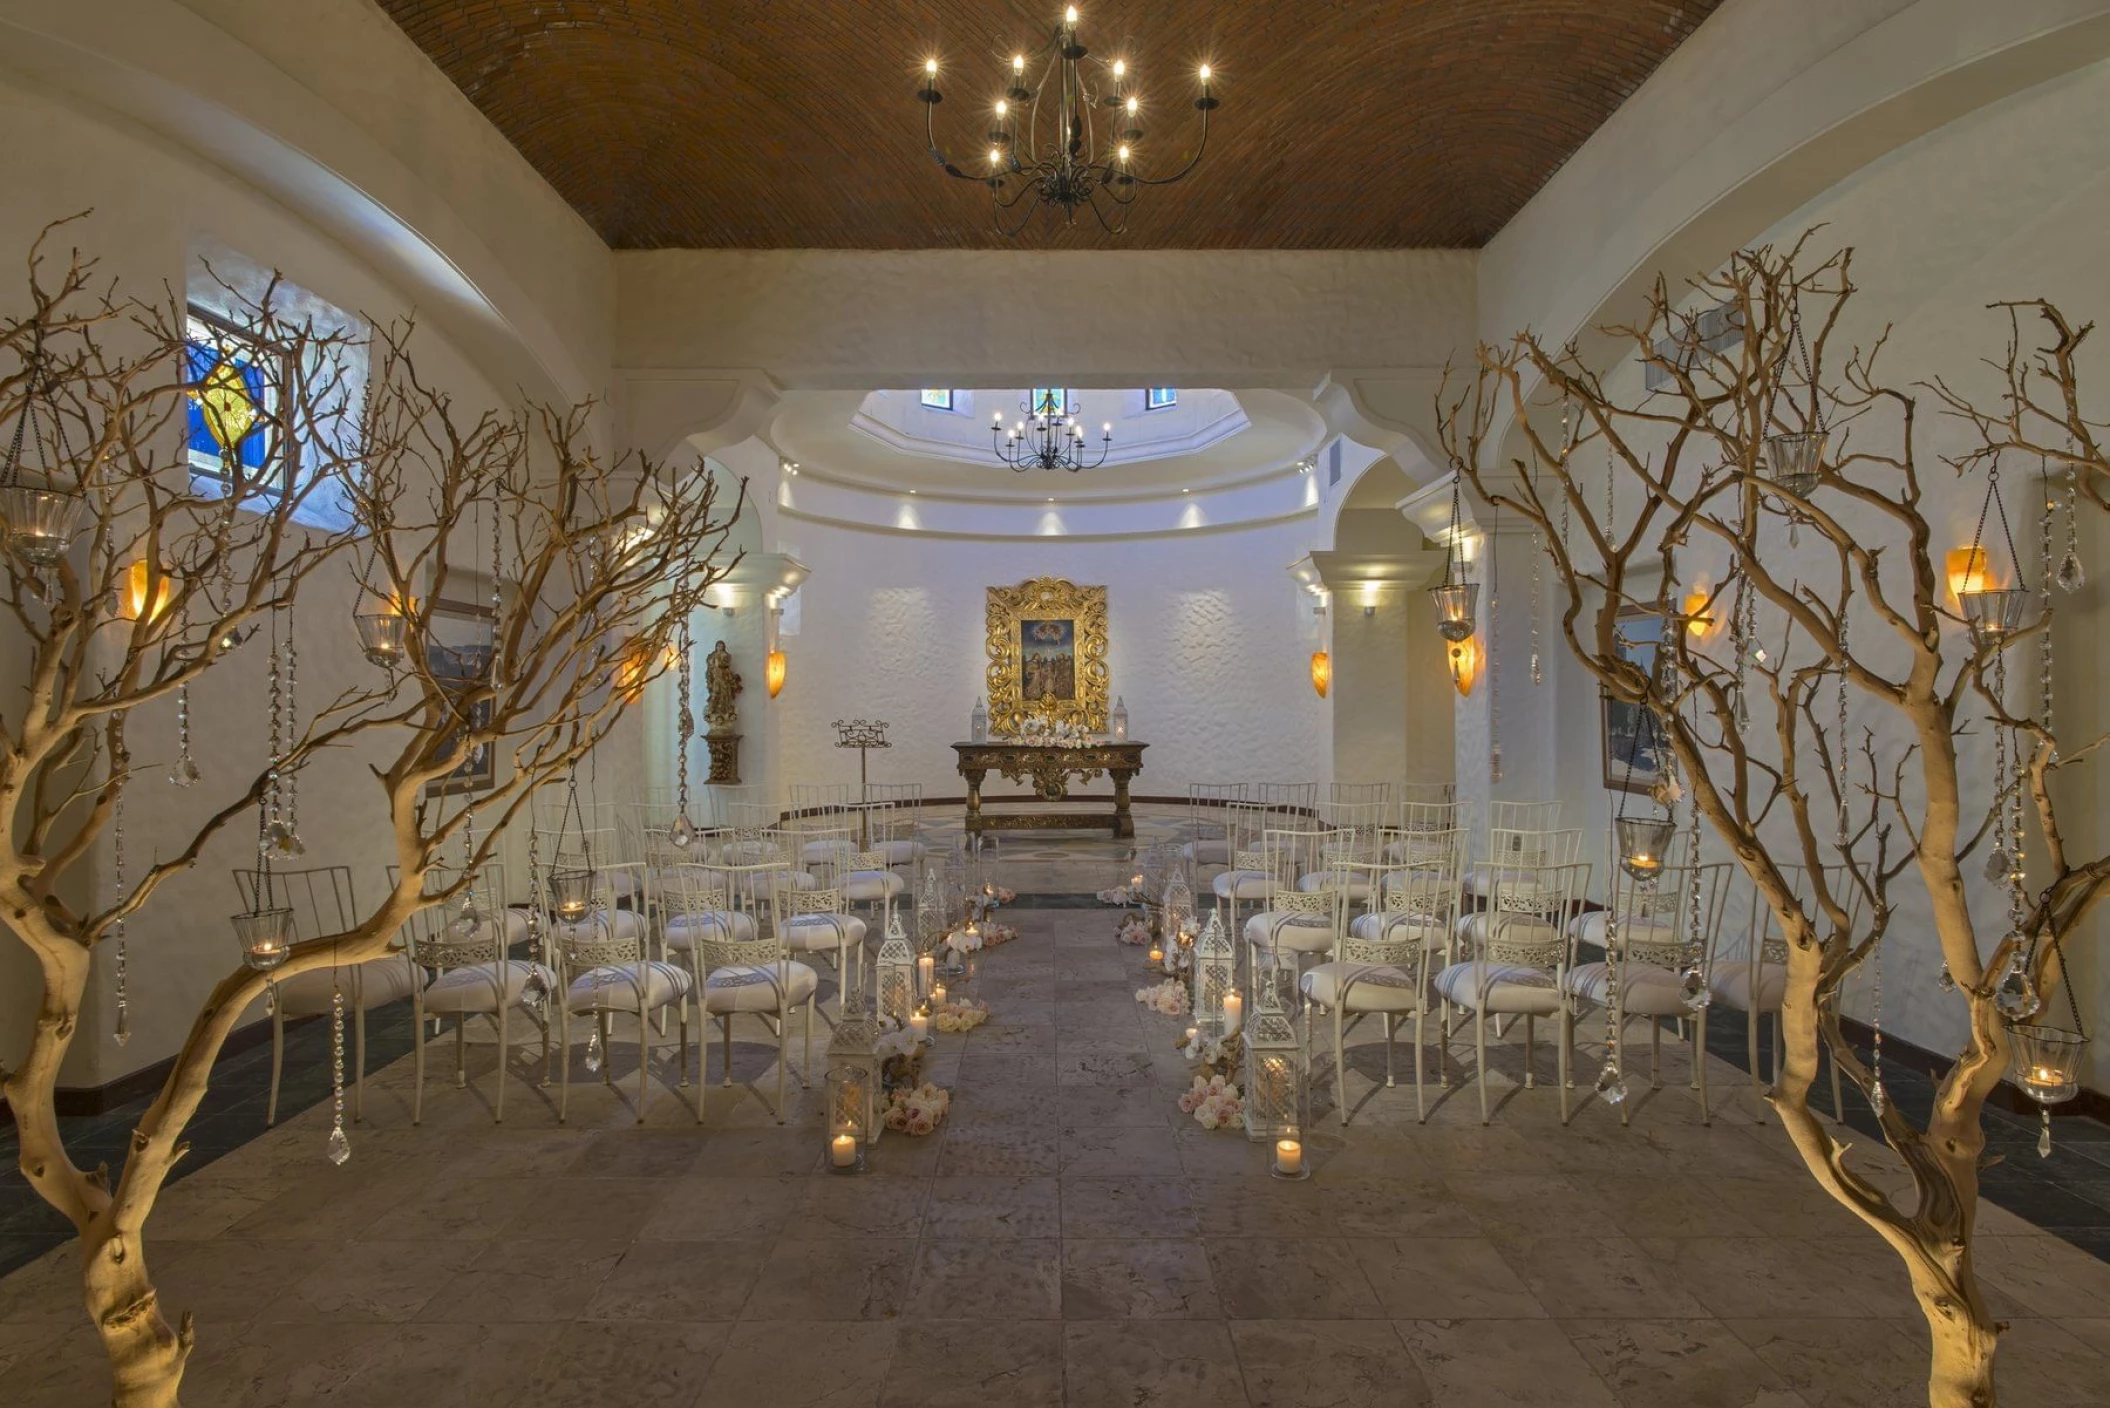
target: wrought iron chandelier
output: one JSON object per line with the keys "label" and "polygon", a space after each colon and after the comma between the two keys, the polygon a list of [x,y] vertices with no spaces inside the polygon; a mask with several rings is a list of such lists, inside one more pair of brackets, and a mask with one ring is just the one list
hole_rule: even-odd
{"label": "wrought iron chandelier", "polygon": [[[1021,405],[1027,416],[1006,429],[1001,411],[993,413],[992,431],[997,458],[1018,474],[1034,470],[1064,470],[1074,473],[1104,464],[1112,446],[1111,422],[1103,423],[1100,446],[1096,458],[1091,458],[1077,407],[1067,404],[1067,391],[1033,392]],[[1058,405],[1057,396],[1065,399]]]}
{"label": "wrought iron chandelier", "polygon": [[[1198,167],[1206,147],[1209,113],[1219,105],[1211,90],[1211,68],[1199,67],[1200,94],[1193,104],[1201,114],[1199,141],[1186,164],[1167,176],[1143,175],[1137,161],[1144,137],[1143,104],[1125,60],[1092,61],[1097,73],[1084,68],[1089,51],[1078,39],[1078,8],[1069,6],[1054,30],[1038,86],[1028,87],[1026,54],[1013,55],[1008,89],[992,105],[985,170],[966,172],[946,158],[935,136],[935,109],[943,99],[937,87],[938,60],[927,59],[918,98],[926,105],[928,154],[950,177],[981,182],[991,188],[993,224],[1008,237],[1021,232],[1041,207],[1059,208],[1067,224],[1075,224],[1080,208],[1088,208],[1108,233],[1121,233],[1140,187],[1173,184]],[[1104,109],[1103,134],[1095,127],[1095,109]]]}

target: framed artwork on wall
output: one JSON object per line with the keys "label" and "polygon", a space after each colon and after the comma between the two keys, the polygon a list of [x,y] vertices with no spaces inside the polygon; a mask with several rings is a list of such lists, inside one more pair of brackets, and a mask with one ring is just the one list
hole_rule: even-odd
{"label": "framed artwork on wall", "polygon": [[999,736],[1016,733],[1027,715],[1042,715],[1095,732],[1106,731],[1108,708],[1106,587],[1081,587],[1058,577],[1032,578],[1014,587],[987,588],[986,627],[988,659],[987,678],[991,731]]}
{"label": "framed artwork on wall", "polygon": [[[431,604],[425,660],[436,681],[444,687],[457,686],[465,690],[489,679],[497,614],[487,605],[441,599]],[[483,792],[495,786],[495,748],[489,742],[475,747],[455,770],[427,785],[426,796]],[[485,697],[470,708],[471,727],[485,726],[491,721],[493,701]]]}
{"label": "framed artwork on wall", "polygon": [[[1645,711],[1637,704],[1622,702],[1601,695],[1603,754],[1603,785],[1611,790],[1645,794],[1655,787],[1662,777],[1662,742],[1652,724],[1645,723]],[[1653,675],[1657,667],[1657,657],[1669,619],[1663,611],[1654,607],[1628,606],[1620,610],[1615,626],[1615,646],[1620,658],[1634,662]]]}

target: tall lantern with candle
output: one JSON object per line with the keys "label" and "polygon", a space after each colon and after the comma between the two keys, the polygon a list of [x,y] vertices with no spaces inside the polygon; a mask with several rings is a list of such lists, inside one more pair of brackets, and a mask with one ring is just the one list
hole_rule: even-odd
{"label": "tall lantern with candle", "polygon": [[1269,1143],[1271,1171],[1281,1177],[1305,1177],[1302,1143],[1307,1123],[1306,1092],[1300,1039],[1275,982],[1256,983],[1253,1013],[1244,1021],[1241,1037],[1245,1077],[1244,1122],[1249,1139]]}
{"label": "tall lantern with candle", "polygon": [[1236,955],[1225,930],[1220,910],[1212,912],[1194,949],[1193,977],[1189,1003],[1203,1031],[1212,1034],[1226,1034],[1225,1001],[1232,994],[1235,981]]}
{"label": "tall lantern with candle", "polygon": [[870,1066],[839,1064],[830,1067],[825,1074],[826,1092],[825,1150],[829,1172],[841,1174],[858,1174],[866,1171],[865,1149],[869,1140],[872,1103],[872,1076]]}
{"label": "tall lantern with candle", "polygon": [[875,964],[879,1015],[904,1025],[916,1004],[916,955],[909,944],[898,914],[890,918]]}

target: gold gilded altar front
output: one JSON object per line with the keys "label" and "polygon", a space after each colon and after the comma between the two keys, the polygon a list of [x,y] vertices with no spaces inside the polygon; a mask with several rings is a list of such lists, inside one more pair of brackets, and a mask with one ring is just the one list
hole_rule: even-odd
{"label": "gold gilded altar front", "polygon": [[[1072,829],[1108,826],[1116,839],[1135,836],[1130,801],[1130,781],[1142,768],[1142,753],[1147,744],[1127,741],[1095,743],[1079,747],[993,741],[980,743],[955,743],[959,771],[967,786],[965,829],[970,837],[988,830],[1019,828]],[[1112,812],[1073,810],[1054,812],[987,811],[980,796],[985,778],[992,772],[1010,781],[1030,785],[1039,801],[1058,802],[1068,799],[1071,779],[1088,783],[1104,773],[1114,781]]]}

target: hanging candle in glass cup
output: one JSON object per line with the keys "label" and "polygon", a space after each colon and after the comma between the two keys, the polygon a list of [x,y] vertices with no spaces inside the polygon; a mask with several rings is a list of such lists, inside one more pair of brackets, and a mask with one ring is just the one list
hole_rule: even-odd
{"label": "hanging candle in glass cup", "polygon": [[1671,818],[1641,818],[1619,817],[1615,822],[1622,870],[1644,885],[1652,885],[1663,872],[1666,855],[1676,825]]}
{"label": "hanging candle in glass cup", "polygon": [[2088,1039],[2084,1034],[2046,1026],[2018,1024],[2010,1028],[2010,1071],[2022,1091],[2039,1104],[2042,1128],[2038,1145],[2039,1157],[2048,1157],[2052,1149],[2049,1107],[2075,1099],[2080,1087],[2080,1066]]}

